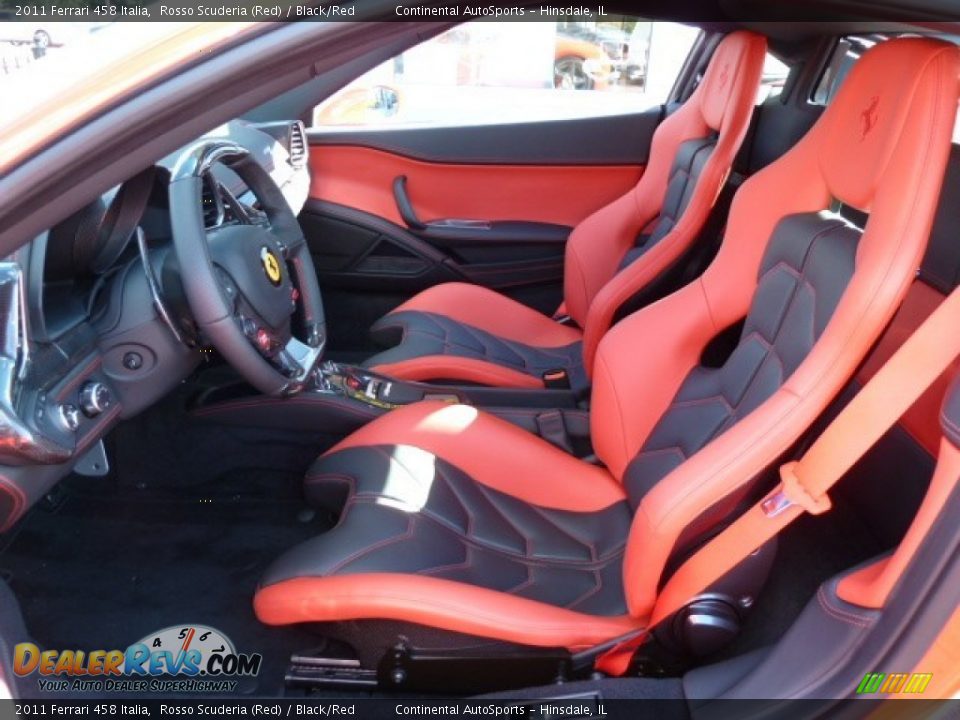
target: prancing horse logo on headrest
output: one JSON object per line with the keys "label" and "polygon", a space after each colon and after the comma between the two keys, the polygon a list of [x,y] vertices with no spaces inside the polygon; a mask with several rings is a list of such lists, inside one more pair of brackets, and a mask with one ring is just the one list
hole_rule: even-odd
{"label": "prancing horse logo on headrest", "polygon": [[876,124],[878,115],[877,110],[879,103],[879,96],[875,95],[871,99],[868,106],[861,112],[861,141],[865,139],[868,134],[872,131]]}
{"label": "prancing horse logo on headrest", "polygon": [[723,67],[720,74],[719,79],[718,86],[718,90],[723,90],[726,86],[729,79],[730,64],[726,63]]}

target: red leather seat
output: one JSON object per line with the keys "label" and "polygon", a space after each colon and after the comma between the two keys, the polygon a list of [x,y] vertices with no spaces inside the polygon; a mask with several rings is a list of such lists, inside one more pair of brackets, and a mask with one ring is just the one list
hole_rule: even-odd
{"label": "red leather seat", "polygon": [[[603,467],[591,465],[506,422],[467,406],[419,403],[396,410],[360,429],[318,460],[307,479],[307,495],[319,503],[343,507],[338,526],[289,552],[269,568],[255,597],[255,612],[264,623],[338,622],[377,619],[529,645],[581,648],[646,626],[660,588],[677,559],[732,518],[757,477],[796,442],[843,387],[894,314],[920,264],[939,194],[957,105],[960,52],[953,44],[911,37],[883,42],[863,55],[816,126],[785,156],[747,181],[736,195],[723,247],[703,276],[674,294],[627,317],[605,336],[598,347],[590,413],[593,445]],[[703,351],[717,334],[743,320],[744,326],[732,355],[713,367],[704,363]],[[838,201],[869,214],[862,231],[829,210]]]}
{"label": "red leather seat", "polygon": [[619,307],[634,294],[657,278],[690,248],[704,224],[747,132],[765,57],[765,38],[742,30],[726,36],[716,50],[700,85],[686,103],[663,122],[654,135],[648,164],[638,184],[624,196],[585,219],[572,232],[565,251],[564,311],[577,326],[566,326],[494,291],[463,283],[447,283],[422,292],[375,323],[371,333],[389,349],[370,358],[365,365],[387,375],[410,380],[453,380],[507,387],[542,387],[545,370],[565,369],[574,387],[586,387],[597,343],[610,326]]}

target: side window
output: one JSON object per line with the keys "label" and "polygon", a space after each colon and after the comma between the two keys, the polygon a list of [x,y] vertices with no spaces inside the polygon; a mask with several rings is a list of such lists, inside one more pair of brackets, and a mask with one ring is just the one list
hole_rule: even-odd
{"label": "side window", "polygon": [[765,58],[756,104],[760,105],[768,99],[774,97],[779,96],[782,92],[790,72],[790,67],[775,56],[768,52]]}
{"label": "side window", "polygon": [[878,36],[869,38],[849,37],[840,38],[818,82],[810,99],[811,103],[824,106],[830,103],[852,67],[864,52],[884,38]]}
{"label": "side window", "polygon": [[313,126],[326,128],[373,129],[395,126],[453,126],[525,122],[637,112],[664,103],[700,31],[696,28],[678,23],[625,20],[614,22],[498,22],[480,21],[468,22],[427,41],[374,68],[320,104],[314,109]]}

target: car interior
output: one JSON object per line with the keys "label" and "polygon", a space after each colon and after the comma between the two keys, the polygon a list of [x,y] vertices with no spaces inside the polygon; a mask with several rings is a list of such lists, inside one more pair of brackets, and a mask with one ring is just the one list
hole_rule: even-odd
{"label": "car interior", "polygon": [[[541,91],[579,104],[609,91],[637,107],[535,120],[402,122],[419,97],[417,81],[368,89],[362,78],[385,63],[397,77],[415,78],[415,48],[470,47],[466,26],[425,22],[388,42],[357,46],[354,57],[240,113],[163,157],[143,157],[140,171],[58,218],[0,263],[0,435],[0,634],[6,647],[28,638],[42,647],[113,647],[187,620],[220,629],[242,650],[264,655],[259,675],[241,679],[237,694],[294,697],[390,696],[684,698],[691,709],[721,698],[848,698],[906,629],[933,642],[958,603],[947,577],[959,531],[960,389],[949,389],[959,365],[949,356],[911,396],[908,382],[935,353],[910,337],[940,316],[960,279],[959,25],[893,21],[681,23],[691,39],[654,103],[655,37],[672,19],[623,17],[650,25],[646,61],[602,82],[584,75]],[[347,92],[370,122],[317,122]],[[0,664],[14,695],[37,693],[4,659]],[[499,102],[487,79],[476,92],[482,103]],[[459,94],[428,111],[456,110]]]}

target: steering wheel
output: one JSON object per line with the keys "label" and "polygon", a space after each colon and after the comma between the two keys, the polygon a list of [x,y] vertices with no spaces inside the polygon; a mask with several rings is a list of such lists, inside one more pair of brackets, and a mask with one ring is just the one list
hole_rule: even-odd
{"label": "steering wheel", "polygon": [[[294,394],[305,386],[322,356],[326,340],[322,299],[311,255],[296,218],[280,190],[263,166],[245,149],[228,141],[203,141],[186,152],[174,168],[169,187],[169,201],[174,249],[180,270],[181,284],[198,330],[246,380],[263,393],[274,395]],[[257,199],[253,207],[240,203],[211,173],[216,164],[222,164],[239,176]],[[211,203],[218,217],[211,227],[205,222],[203,193],[205,183],[212,192]]]}

